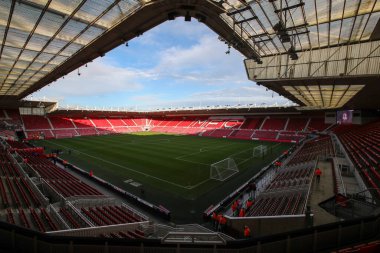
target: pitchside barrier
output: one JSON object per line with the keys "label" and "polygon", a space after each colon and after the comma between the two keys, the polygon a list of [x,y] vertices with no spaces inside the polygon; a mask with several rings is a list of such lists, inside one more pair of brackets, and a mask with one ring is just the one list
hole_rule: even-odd
{"label": "pitchside barrier", "polygon": [[328,252],[361,243],[376,240],[380,232],[380,215],[363,218],[344,221],[302,229],[294,230],[290,232],[256,238],[241,240],[227,241],[225,245],[202,245],[204,241],[199,241],[195,244],[191,243],[181,243],[177,241],[172,243],[162,244],[161,239],[125,239],[121,240],[117,238],[82,237],[64,236],[42,233],[0,221],[0,247],[3,252],[31,252],[35,253],[62,252],[83,253],[104,252],[176,253],[187,252],[197,252],[210,253],[227,252],[231,253],[238,252],[274,252],[278,253],[299,252]]}

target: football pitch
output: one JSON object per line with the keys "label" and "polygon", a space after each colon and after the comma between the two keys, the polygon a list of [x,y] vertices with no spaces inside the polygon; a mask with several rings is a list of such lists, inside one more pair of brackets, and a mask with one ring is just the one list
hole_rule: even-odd
{"label": "football pitch", "polygon": [[[35,141],[36,145],[45,147],[48,152],[55,148],[63,151],[60,157],[87,171],[92,170],[95,175],[117,186],[144,198],[156,204],[161,204],[173,211],[184,205],[178,203],[189,201],[204,203],[201,207],[195,209],[207,208],[209,204],[214,204],[239,185],[247,180],[291,146],[289,144],[201,137],[163,134],[146,132],[141,133],[118,135],[80,137],[64,139],[44,140]],[[210,179],[210,168],[212,164],[227,158],[232,158],[240,171],[225,181]],[[268,153],[263,157],[253,157],[253,148],[259,145],[267,145]],[[198,203],[194,205],[198,207]]]}

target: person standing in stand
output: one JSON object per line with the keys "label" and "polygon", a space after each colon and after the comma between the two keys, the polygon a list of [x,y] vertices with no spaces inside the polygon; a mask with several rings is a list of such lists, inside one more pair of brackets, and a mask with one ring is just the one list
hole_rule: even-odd
{"label": "person standing in stand", "polygon": [[250,197],[254,199],[256,197],[256,193],[257,187],[255,183],[256,182],[252,182],[251,184],[250,182]]}
{"label": "person standing in stand", "polygon": [[248,226],[244,226],[244,238],[247,239],[251,238],[251,231],[249,227]]}
{"label": "person standing in stand", "polygon": [[245,217],[245,209],[243,208],[241,208],[239,212],[239,217]]}
{"label": "person standing in stand", "polygon": [[212,221],[214,230],[217,230],[218,228],[218,216],[215,211],[211,214],[213,215],[211,217]]}
{"label": "person standing in stand", "polygon": [[320,169],[321,168],[317,168],[315,171],[316,181],[318,185],[320,183],[320,179],[322,172]]}

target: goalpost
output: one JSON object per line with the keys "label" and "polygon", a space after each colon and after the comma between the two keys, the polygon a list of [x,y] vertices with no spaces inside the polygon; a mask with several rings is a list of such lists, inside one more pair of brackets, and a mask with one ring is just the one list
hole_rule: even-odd
{"label": "goalpost", "polygon": [[260,145],[256,147],[253,150],[253,157],[264,157],[267,153],[267,146],[263,145]]}
{"label": "goalpost", "polygon": [[265,145],[260,145],[253,148],[246,149],[232,155],[227,158],[217,162],[211,164],[210,171],[210,179],[212,179],[220,181],[224,181],[229,178],[235,174],[239,172],[238,166],[236,165],[246,164],[246,165],[251,163],[250,161],[256,160],[253,158],[262,158],[267,155],[268,151],[268,147]]}
{"label": "goalpost", "polygon": [[218,180],[219,181],[224,181],[229,178],[235,174],[239,172],[238,168],[235,162],[232,158],[227,158],[222,160],[215,163],[211,164],[210,171],[210,179]]}

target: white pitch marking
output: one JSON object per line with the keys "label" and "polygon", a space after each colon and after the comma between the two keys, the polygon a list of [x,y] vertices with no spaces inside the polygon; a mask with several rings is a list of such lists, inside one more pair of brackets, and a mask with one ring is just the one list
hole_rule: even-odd
{"label": "white pitch marking", "polygon": [[[160,181],[173,185],[180,188],[187,189],[193,189],[192,186],[185,186],[175,183],[162,179],[158,177],[153,176],[130,168],[101,158],[94,156],[88,154],[75,149],[70,149],[87,156],[113,165],[121,168],[127,170],[143,175],[147,177],[153,178]],[[45,140],[45,141],[54,145],[60,146],[65,148],[69,148],[69,147],[59,144],[57,144],[47,140]]]}

